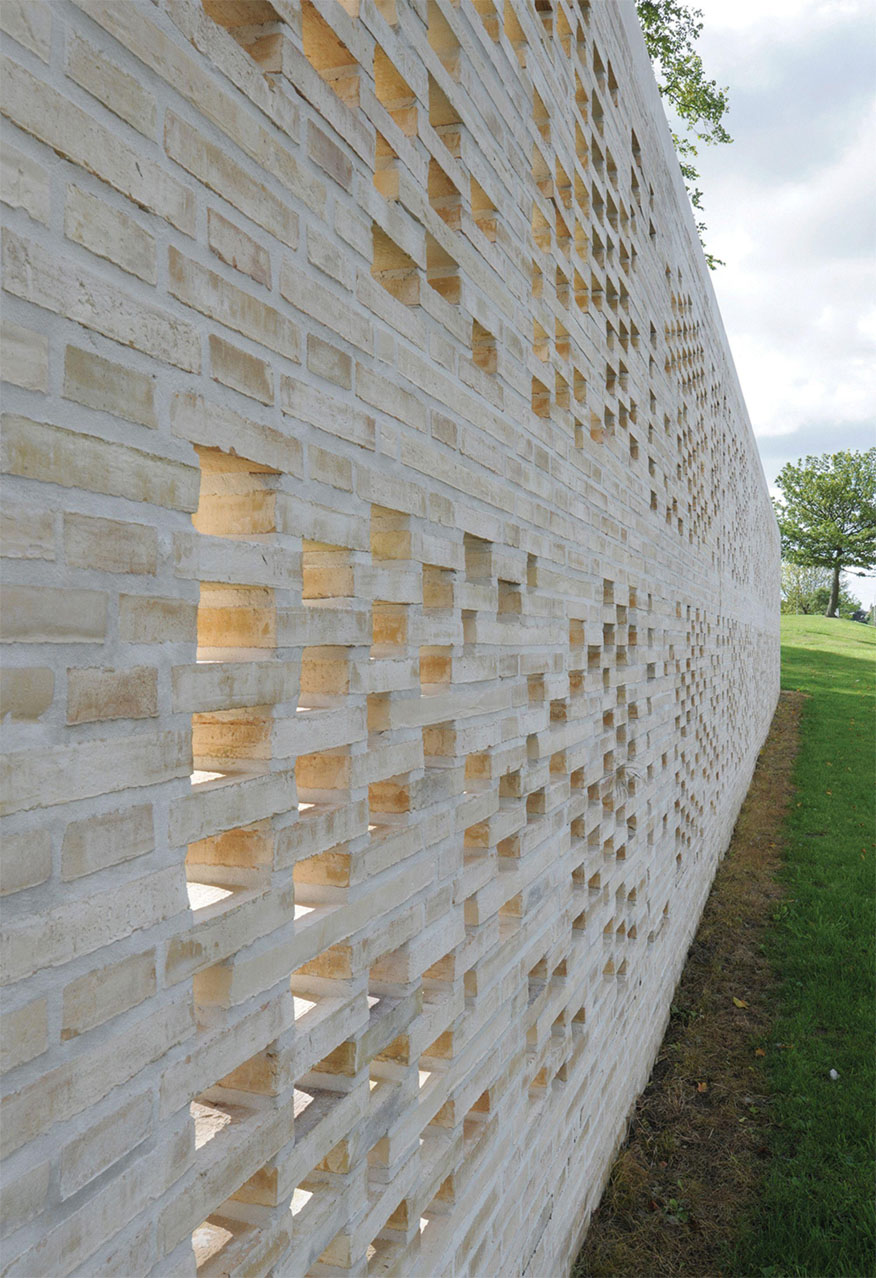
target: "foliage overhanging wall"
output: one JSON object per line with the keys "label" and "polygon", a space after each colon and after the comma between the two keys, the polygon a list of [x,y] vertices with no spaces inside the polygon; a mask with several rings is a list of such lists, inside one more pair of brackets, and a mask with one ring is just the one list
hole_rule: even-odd
{"label": "foliage overhanging wall", "polygon": [[743,796],[777,696],[778,538],[753,439],[631,6],[540,0],[3,0],[4,654],[4,1152],[6,1163],[4,1274],[215,1274],[558,1274],[569,1261],[657,1047],[688,941]]}

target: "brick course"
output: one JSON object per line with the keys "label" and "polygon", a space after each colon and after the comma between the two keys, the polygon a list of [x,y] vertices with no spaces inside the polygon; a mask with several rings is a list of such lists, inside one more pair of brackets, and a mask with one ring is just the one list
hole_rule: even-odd
{"label": "brick course", "polygon": [[676,979],[770,720],[778,689],[778,536],[756,449],[632,5],[625,0],[3,0],[3,615],[3,1047],[4,1274],[557,1275],[569,1265],[662,1036]]}

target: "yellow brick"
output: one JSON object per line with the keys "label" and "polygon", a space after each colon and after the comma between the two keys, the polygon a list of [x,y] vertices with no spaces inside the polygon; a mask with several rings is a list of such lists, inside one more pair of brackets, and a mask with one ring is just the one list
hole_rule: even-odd
{"label": "yellow brick", "polygon": [[211,582],[204,582],[201,588],[201,604],[198,615],[198,647],[238,647],[270,650],[276,646],[276,613],[273,603],[272,591],[268,589],[228,587]]}
{"label": "yellow brick", "polygon": [[114,414],[148,427],[156,427],[158,423],[154,406],[155,378],[77,347],[66,346],[63,393],[65,397],[89,407]]}
{"label": "yellow brick", "polygon": [[48,343],[45,336],[4,319],[0,325],[0,358],[3,380],[27,389],[46,391],[48,387]]}
{"label": "yellow brick", "polygon": [[119,444],[20,417],[7,416],[3,421],[2,462],[3,472],[34,479],[188,511],[196,510],[198,504],[199,476],[196,468]]}
{"label": "yellow brick", "polygon": [[352,492],[353,484],[353,476],[352,465],[348,458],[343,457],[334,452],[311,445],[308,450],[310,476],[313,481],[327,484],[344,491]]}
{"label": "yellow brick", "polygon": [[171,421],[173,433],[196,444],[220,448],[227,452],[235,451],[242,456],[290,475],[301,476],[303,450],[299,440],[224,407],[209,402],[190,392],[182,392],[174,397],[171,407]]}
{"label": "yellow brick", "polygon": [[175,247],[171,246],[168,259],[170,293],[185,304],[295,362],[299,359],[299,330],[291,321],[275,309],[179,252]]}
{"label": "yellow brick", "polygon": [[4,228],[2,235],[2,264],[6,291],[60,315],[65,316],[124,345],[130,345],[146,354],[190,372],[200,372],[200,341],[193,326],[162,309],[139,301],[119,287],[105,282],[102,277],[59,261],[54,254]]}
{"label": "yellow brick", "polygon": [[352,388],[352,358],[348,355],[312,333],[307,338],[307,366],[314,373],[348,390]]}
{"label": "yellow brick", "polygon": [[133,955],[119,962],[101,966],[66,985],[63,991],[61,1040],[67,1040],[78,1036],[137,1005],[153,995],[156,989],[156,973],[155,950],[150,950],[141,954]]}
{"label": "yellow brick", "polygon": [[67,671],[67,723],[71,724],[123,718],[133,719],[156,716],[158,712],[157,669],[150,667],[135,667],[124,670],[89,668],[72,668]]}
{"label": "yellow brick", "polygon": [[137,80],[71,30],[68,35],[66,65],[67,75],[105,105],[115,114],[148,137],[154,137],[156,121],[155,99]]}
{"label": "yellow brick", "polygon": [[[115,132],[101,125],[94,117],[10,59],[4,58],[0,64],[1,110],[19,127],[43,141],[60,155],[99,177],[123,195],[167,220],[186,234],[193,234],[195,225],[194,195],[155,162],[128,147]],[[0,10],[6,10],[5,1]]]}
{"label": "yellow brick", "polygon": [[208,211],[208,243],[212,252],[224,262],[270,289],[271,285],[271,275],[270,258],[265,248],[255,242],[252,238],[211,207]]}
{"label": "yellow brick", "polygon": [[[712,869],[747,777],[722,758],[753,759],[775,687],[775,526],[735,386],[729,388],[693,224],[674,200],[647,121],[659,99],[652,84],[629,84],[628,32],[609,6],[552,6],[542,23],[529,0],[477,4],[384,0],[46,0],[0,6],[11,58],[0,92],[10,136],[4,266],[12,413],[3,432],[7,636],[56,646],[12,651],[0,679],[0,714],[8,712],[10,829],[2,847],[5,973],[16,1008],[0,1139],[9,1150],[7,1275],[169,1273],[191,1261],[189,1234],[231,1194],[234,1240],[206,1266],[252,1273],[331,1262],[363,1270],[371,1239],[387,1272],[489,1271],[516,1255],[541,1273],[563,1272],[568,1235],[541,1191],[551,1159],[569,1169],[566,1204],[587,1202],[621,1122],[599,1089],[631,1104],[635,999],[659,1016],[675,947]],[[240,1103],[231,1125],[196,1153],[187,1105],[211,1087]],[[727,643],[752,651],[736,701],[757,707],[727,746],[720,709],[736,686],[716,657]],[[290,1087],[314,1064],[327,1089],[292,1123]],[[699,455],[742,476],[713,513]],[[450,1224],[419,1233],[416,1210],[438,1193]],[[274,1210],[302,1182],[315,1193],[302,1218]],[[204,766],[236,770],[201,786],[188,782],[192,744]],[[480,57],[498,31],[527,67]],[[523,1102],[533,1156],[519,1158],[512,1128]],[[447,1146],[415,1149],[427,1122],[454,1133]],[[525,107],[510,123],[498,108],[511,90]],[[478,1167],[503,1168],[495,1184],[471,1185]],[[724,780],[724,801],[707,802],[715,772]],[[188,909],[185,876],[205,886]],[[429,1072],[417,1098],[416,1057]]]}
{"label": "yellow brick", "polygon": [[8,716],[14,720],[36,721],[51,705],[54,692],[54,672],[46,667],[32,667],[16,668],[5,666],[0,671],[0,721]]}
{"label": "yellow brick", "polygon": [[[116,1278],[120,1275],[146,1273],[151,1266],[153,1258],[153,1241],[151,1224],[147,1222],[133,1232],[123,1231],[116,1235],[108,1251],[104,1251],[102,1262],[92,1261],[94,1278]],[[133,1176],[121,1171],[113,1183],[120,1191],[123,1187],[132,1199],[137,1194],[128,1187],[135,1175],[141,1176],[143,1184],[154,1190],[155,1183],[153,1170],[145,1154],[133,1163]],[[50,1240],[67,1261],[70,1253],[62,1242]],[[75,1229],[68,1217],[61,1229],[72,1233]],[[104,1219],[112,1220],[112,1213],[106,1211],[106,1205],[104,1200],[101,1204],[105,1214]],[[180,1160],[174,1170],[173,1178],[177,1176],[184,1161]],[[97,1236],[99,1228],[91,1216],[92,1226]],[[43,1241],[48,1246],[50,1238]],[[84,1249],[84,1240],[79,1243]],[[178,1135],[176,1143],[181,1143]],[[184,1155],[190,1152],[186,1149]]]}
{"label": "yellow brick", "polygon": [[191,843],[225,830],[235,829],[255,822],[273,814],[289,810],[293,792],[294,774],[288,772],[267,774],[249,779],[240,786],[222,787],[207,793],[188,793],[173,802],[169,818],[169,838],[172,845]]}
{"label": "yellow brick", "polygon": [[4,1157],[43,1132],[94,1104],[115,1087],[133,1077],[145,1066],[188,1037],[194,1027],[190,993],[188,998],[178,999],[153,1013],[142,1017],[122,1034],[101,1043],[89,1052],[77,1056],[4,1098],[0,1110],[4,1120],[0,1128],[0,1138]]}
{"label": "yellow brick", "polygon": [[47,4],[33,3],[33,0],[3,0],[0,10],[0,29],[34,53],[45,62],[49,62],[51,38],[51,6]]}
{"label": "yellow brick", "polygon": [[254,178],[230,157],[228,149],[213,144],[189,124],[169,110],[165,118],[165,148],[169,157],[259,225],[291,248],[296,248],[298,240],[298,217],[288,204],[263,183]]}
{"label": "yellow brick", "polygon": [[354,270],[349,254],[345,251],[346,246],[333,243],[313,228],[309,227],[307,235],[307,248],[308,260],[315,266],[337,281],[347,290],[352,290],[354,282]]}
{"label": "yellow brick", "polygon": [[0,894],[5,896],[46,881],[52,872],[52,840],[48,830],[42,829],[24,833],[4,835],[0,849]]}
{"label": "yellow brick", "polygon": [[318,389],[295,378],[284,376],[280,379],[279,401],[282,411],[292,417],[305,420],[366,449],[373,450],[375,446],[375,422],[373,417],[356,408],[352,408]]}
{"label": "yellow brick", "polygon": [[341,149],[327,135],[324,131],[316,127],[313,121],[308,121],[307,137],[308,153],[313,161],[336,182],[346,190],[352,190],[352,166],[350,161]]}
{"label": "yellow brick", "polygon": [[149,284],[156,283],[156,253],[154,237],[132,218],[99,198],[71,184],[67,187],[64,230],[66,236],[98,256],[106,259]]}
{"label": "yellow brick", "polygon": [[0,143],[0,199],[11,207],[24,209],[32,219],[48,225],[50,210],[50,185],[48,173],[43,166],[8,143],[3,139]]}
{"label": "yellow brick", "polygon": [[[152,1234],[154,1227],[136,1227],[133,1237],[128,1229],[120,1230],[121,1222],[133,1220],[153,1196],[161,1196],[190,1166],[194,1153],[190,1129],[186,1126],[160,1135],[152,1147],[142,1152],[92,1193],[83,1195],[85,1201],[61,1218],[60,1222],[39,1238],[22,1258],[22,1264],[29,1273],[60,1274],[66,1269],[68,1273],[87,1262],[88,1278],[118,1278],[122,1275],[145,1274],[153,1267],[154,1256]],[[95,1256],[98,1239],[113,1239],[108,1249],[103,1247]]]}
{"label": "yellow brick", "polygon": [[40,1055],[48,1047],[48,1004],[46,998],[39,998],[12,1012],[4,1011],[2,1015],[2,1033],[0,1037],[0,1072],[4,1073]]}
{"label": "yellow brick", "polygon": [[55,560],[55,520],[53,512],[30,509],[4,498],[0,511],[0,556],[11,558],[38,559]]}
{"label": "yellow brick", "polygon": [[[39,916],[5,922],[3,932],[3,984],[11,984],[47,967],[60,966],[130,936],[137,931],[160,923],[188,907],[181,870],[171,867],[83,898],[72,900]],[[74,1015],[72,1025],[79,1024]],[[120,975],[120,983],[127,988]]]}
{"label": "yellow brick", "polygon": [[[301,169],[285,139],[298,140],[298,108],[292,96],[275,92],[257,66],[247,67],[246,93],[265,118],[278,126],[282,140],[260,122],[262,117],[238,93],[226,92],[222,82],[184,40],[182,44],[150,21],[139,7],[124,3],[108,5],[105,0],[76,0],[76,5],[188,101],[260,166],[274,175],[288,191],[321,216],[325,201],[324,185]],[[199,10],[176,5],[173,18],[187,40],[202,49],[204,35],[209,43],[218,35],[211,21]]]}
{"label": "yellow brick", "polygon": [[166,731],[125,738],[84,742],[78,745],[49,747],[42,750],[26,750],[8,754],[0,763],[6,786],[3,811],[11,812],[58,804],[118,791],[130,787],[156,784],[178,777],[188,777],[191,772],[191,733]]}
{"label": "yellow brick", "polygon": [[157,530],[149,525],[129,523],[69,513],[64,516],[63,525],[65,557],[68,566],[87,568],[111,573],[154,574],[157,567]]}
{"label": "yellow brick", "polygon": [[[263,168],[275,174],[290,191],[320,214],[324,204],[324,190],[316,180],[297,167],[291,149],[275,138],[276,134],[261,126],[261,114],[279,127],[281,139],[299,140],[299,113],[295,99],[284,93],[266,92],[272,81],[263,74],[254,49],[251,63],[249,56],[227,73],[236,80],[238,76],[245,93],[260,110],[260,114],[242,109],[240,95],[221,94],[222,101],[216,102],[218,80],[180,64],[180,49],[171,45],[156,28],[144,22],[138,23],[103,23],[159,75],[174,84],[173,72],[189,99]],[[207,19],[200,6],[195,9],[174,2],[174,21],[187,39],[225,70],[234,55],[220,42],[221,36],[214,22]],[[245,8],[237,12],[260,22],[274,18],[276,10],[260,4],[258,11]],[[300,33],[300,17],[282,1],[283,17],[291,32]],[[100,0],[75,0],[89,14],[100,13]],[[277,37],[269,34],[261,43],[263,47],[277,44]],[[225,0],[219,0],[220,10]]]}
{"label": "yellow brick", "polygon": [[60,1154],[60,1194],[62,1201],[79,1190],[147,1138],[151,1130],[152,1096],[147,1092],[120,1106],[90,1126],[86,1132],[65,1146]]}
{"label": "yellow brick", "polygon": [[0,613],[0,641],[69,643],[74,642],[103,642],[106,630],[107,595],[101,591],[14,586],[8,585],[4,591],[4,605]]}
{"label": "yellow brick", "polygon": [[41,1211],[47,1198],[50,1174],[52,1170],[52,1160],[46,1160],[27,1170],[5,1178],[2,1190],[2,1215],[7,1228],[10,1233],[24,1225]]}
{"label": "yellow brick", "polygon": [[374,327],[370,320],[352,310],[349,301],[349,294],[326,286],[312,271],[302,270],[291,257],[285,257],[281,264],[279,287],[280,293],[300,312],[313,318],[316,322],[329,328],[345,340],[371,354],[374,344]]}
{"label": "yellow brick", "polygon": [[[356,370],[356,388],[358,399],[421,431],[427,431],[427,414],[422,400],[399,386],[396,379],[382,376],[357,361]],[[456,426],[447,419],[442,418],[455,432]],[[455,433],[451,446],[455,448]],[[433,421],[438,414],[433,412]]]}
{"label": "yellow brick", "polygon": [[197,616],[197,604],[178,599],[147,596],[121,595],[119,599],[119,631],[121,640],[128,642],[158,644],[189,642],[193,644],[196,640]]}
{"label": "yellow brick", "polygon": [[68,881],[129,860],[152,851],[155,846],[152,804],[141,804],[130,808],[113,811],[70,823],[67,827],[63,838],[61,878]]}
{"label": "yellow brick", "polygon": [[211,373],[215,380],[265,404],[273,404],[273,376],[271,368],[266,362],[212,334],[209,339]]}
{"label": "yellow brick", "polygon": [[174,667],[172,673],[173,711],[221,709],[273,704],[287,699],[295,685],[298,670],[297,663],[266,662],[254,663],[236,661],[228,664],[203,662],[193,665]]}

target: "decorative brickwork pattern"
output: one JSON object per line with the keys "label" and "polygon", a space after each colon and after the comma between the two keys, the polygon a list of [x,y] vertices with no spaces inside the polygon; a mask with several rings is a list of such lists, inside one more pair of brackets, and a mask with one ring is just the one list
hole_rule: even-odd
{"label": "decorative brickwork pattern", "polygon": [[631,4],[538,0],[2,0],[4,497],[3,1095],[4,1275],[542,1275],[563,1273],[584,1230],[630,1109],[649,1072],[685,953],[778,695],[778,531]]}

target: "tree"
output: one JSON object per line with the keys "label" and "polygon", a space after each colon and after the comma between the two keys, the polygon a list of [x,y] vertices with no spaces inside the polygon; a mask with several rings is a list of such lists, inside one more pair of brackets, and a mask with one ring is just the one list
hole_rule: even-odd
{"label": "tree", "polygon": [[[702,30],[702,11],[688,6],[683,0],[636,0],[636,8],[648,53],[654,67],[659,93],[669,101],[687,136],[671,131],[685,185],[696,215],[702,212],[702,194],[697,185],[699,175],[695,165],[698,144],[712,145],[732,142],[732,138],[721,122],[728,109],[728,88],[720,88],[714,80],[707,79],[695,44]],[[704,240],[705,222],[697,219],[696,226],[710,270],[724,263],[706,250]]]}
{"label": "tree", "polygon": [[830,569],[831,577],[825,616],[836,617],[840,594],[840,576],[844,569],[857,568],[865,572],[876,567],[876,447],[862,452],[847,450],[830,455],[807,456],[802,462],[785,464],[776,481],[783,496],[776,503],[784,559],[796,564]]}
{"label": "tree", "polygon": [[821,587],[830,586],[831,576],[829,569],[798,564],[783,560],[781,566],[781,609],[783,613],[809,615],[816,611],[814,599],[816,593]]}
{"label": "tree", "polygon": [[[841,582],[839,590],[836,615],[845,619],[850,619],[853,613],[861,608],[861,601],[848,590]],[[812,612],[818,614],[824,614],[830,598],[830,586],[822,586],[817,589],[811,598]]]}
{"label": "tree", "polygon": [[[781,568],[781,611],[786,614],[807,615],[823,614],[829,602],[832,580],[832,571],[828,568],[808,566],[783,561]],[[861,602],[851,592],[841,577],[838,602],[839,617],[850,618],[853,612],[861,608]]]}

